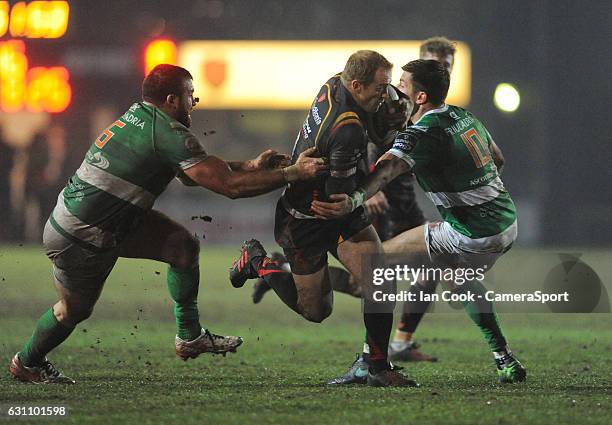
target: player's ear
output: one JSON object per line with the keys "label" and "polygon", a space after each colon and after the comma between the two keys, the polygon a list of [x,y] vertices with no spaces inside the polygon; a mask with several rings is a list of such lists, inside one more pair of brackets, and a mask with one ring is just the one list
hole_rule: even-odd
{"label": "player's ear", "polygon": [[419,91],[416,97],[416,101],[415,103],[419,105],[424,104],[428,102],[428,97],[427,93],[423,91]]}
{"label": "player's ear", "polygon": [[353,80],[349,83],[351,84],[351,88],[355,91],[359,92],[362,86],[363,86],[361,82],[357,80]]}
{"label": "player's ear", "polygon": [[166,102],[167,104],[175,106],[178,102],[178,96],[174,94],[168,94],[166,98]]}

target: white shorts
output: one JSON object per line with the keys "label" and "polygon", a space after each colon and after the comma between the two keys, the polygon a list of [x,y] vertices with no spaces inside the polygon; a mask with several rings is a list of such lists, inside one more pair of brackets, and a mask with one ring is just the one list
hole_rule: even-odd
{"label": "white shorts", "polygon": [[470,238],[458,232],[447,222],[435,222],[427,223],[424,227],[424,237],[430,259],[435,264],[480,267],[486,266],[489,270],[500,256],[510,249],[517,236],[518,227],[516,219],[513,224],[500,233],[494,235],[476,239]]}

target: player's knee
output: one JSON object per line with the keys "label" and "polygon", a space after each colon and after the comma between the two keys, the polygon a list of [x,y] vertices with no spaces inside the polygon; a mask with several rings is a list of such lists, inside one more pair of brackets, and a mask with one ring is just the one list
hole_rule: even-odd
{"label": "player's knee", "polygon": [[92,305],[72,305],[64,302],[60,302],[54,306],[54,314],[59,322],[67,326],[75,326],[79,323],[89,318],[93,312],[94,306]]}
{"label": "player's knee", "polygon": [[302,309],[302,316],[307,320],[315,323],[319,323],[323,322],[326,318],[330,316],[332,311],[332,304],[325,302],[316,306],[312,306],[308,308]]}
{"label": "player's knee", "polygon": [[178,248],[175,252],[175,257],[172,262],[173,266],[184,269],[193,267],[198,264],[200,248],[198,239],[194,236],[186,232],[185,234],[181,235],[178,244]]}

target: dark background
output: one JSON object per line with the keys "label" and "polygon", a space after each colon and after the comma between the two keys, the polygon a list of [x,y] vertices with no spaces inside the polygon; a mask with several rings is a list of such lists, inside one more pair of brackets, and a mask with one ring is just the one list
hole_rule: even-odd
{"label": "dark background", "polygon": [[[78,165],[91,141],[90,114],[95,107],[105,106],[120,114],[140,95],[144,46],[155,37],[163,36],[178,41],[196,39],[305,39],[309,40],[356,39],[420,40],[437,34],[469,44],[472,55],[472,99],[468,108],[485,123],[508,159],[503,179],[519,208],[520,244],[545,246],[587,246],[612,244],[612,231],[609,218],[612,187],[609,146],[612,120],[607,115],[612,93],[609,77],[612,70],[612,4],[607,2],[537,1],[401,1],[397,0],[361,1],[248,1],[232,0],[87,2],[72,2],[68,33],[60,40],[26,40],[31,65],[65,65],[70,71],[74,98],[68,110],[52,118],[68,128],[68,156],[65,167],[66,179]],[[195,133],[215,129],[216,135],[204,138],[210,153],[229,159],[248,158],[269,146],[288,152],[306,111],[196,111],[193,115]],[[270,232],[275,194],[255,201],[230,202],[204,191],[172,186],[160,205],[171,212],[180,208],[178,204],[208,211],[234,211],[234,219],[261,214],[263,218],[254,225],[260,232]],[[497,110],[492,101],[494,89],[499,82],[512,82],[521,92],[521,107],[511,115]],[[21,212],[13,212],[1,225],[19,229]],[[244,77],[257,85],[257,69],[244,69]],[[9,154],[0,149],[0,170],[7,171]],[[24,239],[23,231],[3,232],[6,239]],[[232,237],[244,239],[239,222],[232,230]],[[210,241],[224,241],[213,229]],[[6,188],[0,199],[6,205]]]}

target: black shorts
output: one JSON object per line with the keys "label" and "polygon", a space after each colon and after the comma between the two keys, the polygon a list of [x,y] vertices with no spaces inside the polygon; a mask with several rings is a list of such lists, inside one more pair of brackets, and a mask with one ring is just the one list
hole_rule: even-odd
{"label": "black shorts", "polygon": [[376,230],[380,237],[381,241],[386,241],[407,230],[417,227],[427,223],[422,211],[415,200],[408,202],[403,202],[398,205],[389,199],[390,208],[384,214],[376,216],[375,223]]}
{"label": "black shorts", "polygon": [[357,209],[342,219],[328,220],[297,218],[287,211],[281,197],[277,204],[275,218],[275,240],[281,246],[294,274],[305,275],[317,272],[327,263],[327,253],[330,252],[334,255],[339,244],[355,235],[370,225],[370,221],[363,207]]}

